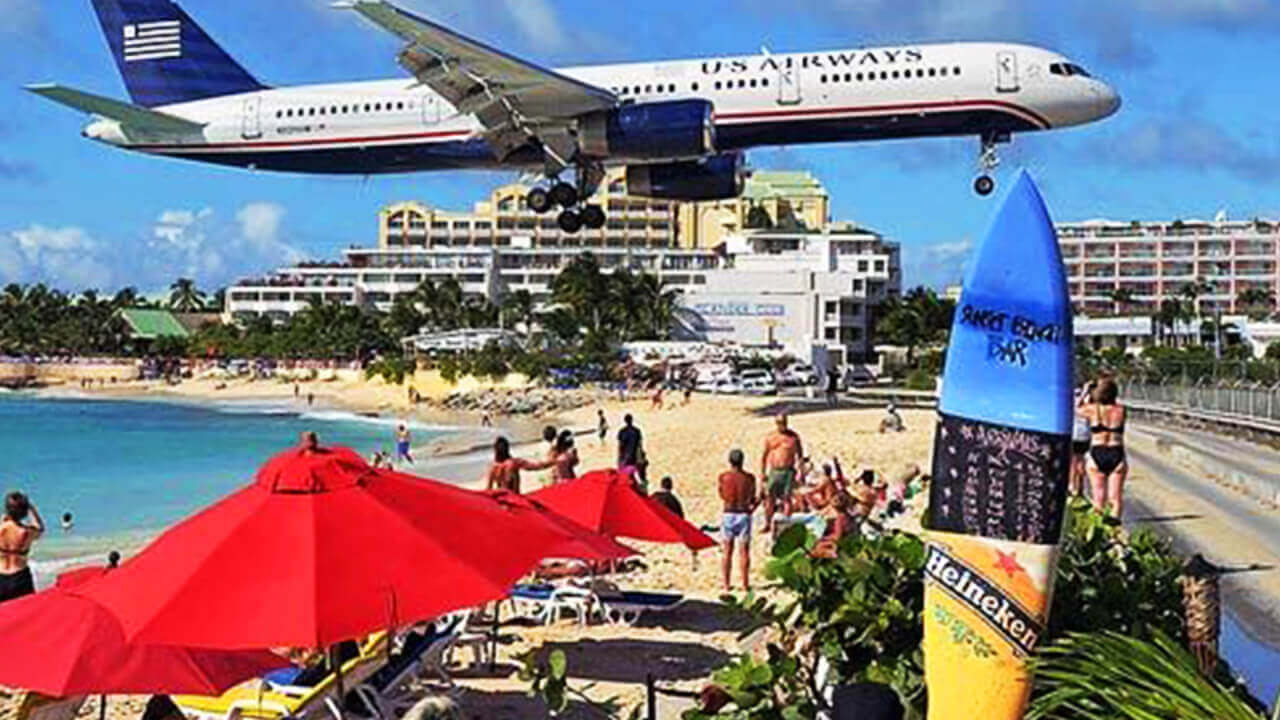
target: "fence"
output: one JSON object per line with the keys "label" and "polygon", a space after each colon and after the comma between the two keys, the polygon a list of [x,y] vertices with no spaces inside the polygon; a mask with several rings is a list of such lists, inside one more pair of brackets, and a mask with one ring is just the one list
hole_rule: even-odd
{"label": "fence", "polygon": [[1268,384],[1256,381],[1217,381],[1205,380],[1185,384],[1151,383],[1136,378],[1124,383],[1123,394],[1127,401],[1138,405],[1161,406],[1194,412],[1233,416],[1265,423],[1280,423],[1280,383]]}

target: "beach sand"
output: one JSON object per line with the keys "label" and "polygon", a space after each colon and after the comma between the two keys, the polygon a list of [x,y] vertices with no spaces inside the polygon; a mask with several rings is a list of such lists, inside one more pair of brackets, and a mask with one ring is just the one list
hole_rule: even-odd
{"label": "beach sand", "polygon": [[[496,674],[484,668],[460,669],[456,675],[464,717],[491,720],[542,717],[538,704],[525,696],[529,686],[515,676],[517,654],[533,648],[562,648],[568,653],[570,682],[578,688],[594,683],[588,695],[595,699],[617,698],[628,708],[644,703],[644,676],[651,672],[665,687],[700,688],[710,673],[742,649],[739,639],[743,619],[726,615],[720,597],[720,549],[703,550],[696,562],[686,548],[627,541],[643,553],[644,569],[615,578],[622,588],[676,591],[691,598],[685,606],[665,617],[643,618],[638,627],[592,624],[583,627],[569,618],[546,628],[515,624],[503,626]],[[765,398],[695,395],[690,405],[653,411],[647,399],[623,403],[613,398],[566,414],[553,422],[583,432],[577,439],[582,471],[614,465],[616,452],[613,437],[628,412],[644,434],[651,487],[664,475],[671,475],[688,519],[695,525],[718,525],[721,507],[715,482],[731,449],[740,448],[747,454],[747,471],[758,473],[761,447],[777,410],[785,404],[791,411],[791,425],[803,439],[806,453],[820,464],[837,455],[850,478],[868,467],[888,478],[912,464],[928,468],[934,421],[932,411],[903,411],[908,432],[890,435],[876,433],[881,410],[829,409],[822,405]],[[175,386],[133,384],[106,389],[112,395],[162,393],[194,400],[292,400],[292,386],[286,383],[229,381],[220,389],[214,381],[197,381]],[[319,403],[359,412],[407,412],[397,401],[403,391],[379,383],[304,382],[301,393],[315,392]],[[756,587],[763,585],[762,571],[771,546],[757,517],[757,535],[752,545],[752,581]],[[116,720],[137,718],[140,705],[136,697],[110,703],[108,715]],[[500,430],[526,440],[545,419],[523,419]],[[594,434],[597,407],[605,410],[610,426],[608,441],[600,445]],[[477,430],[474,444],[470,433],[450,440],[454,449],[484,442],[493,434]],[[528,473],[524,482],[526,492],[540,486],[541,473]],[[540,445],[524,445],[516,451],[529,457],[542,455]],[[458,426],[478,426],[478,417],[455,417]],[[431,476],[431,457],[423,460],[422,474]],[[96,717],[96,705],[84,708],[83,717]],[[468,651],[459,651],[459,659],[470,660]],[[495,418],[501,427],[508,419]]]}

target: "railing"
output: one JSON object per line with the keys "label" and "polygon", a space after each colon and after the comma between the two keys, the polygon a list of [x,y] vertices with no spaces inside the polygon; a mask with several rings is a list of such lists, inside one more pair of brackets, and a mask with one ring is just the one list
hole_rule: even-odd
{"label": "railing", "polygon": [[1270,384],[1240,380],[1236,381],[1217,382],[1203,380],[1190,384],[1162,384],[1139,382],[1126,383],[1123,389],[1124,397],[1137,404],[1226,416],[1278,425],[1274,428],[1280,432],[1280,383]]}

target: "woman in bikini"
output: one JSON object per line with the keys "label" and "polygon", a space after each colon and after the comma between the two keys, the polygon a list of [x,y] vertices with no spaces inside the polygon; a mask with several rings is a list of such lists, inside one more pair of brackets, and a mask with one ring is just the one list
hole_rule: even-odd
{"label": "woman in bikini", "polygon": [[[34,593],[34,583],[28,560],[32,545],[45,532],[45,527],[37,509],[22,492],[12,492],[6,497],[4,515],[0,522],[0,603]],[[31,524],[24,523],[28,515],[33,519]]]}
{"label": "woman in bikini", "polygon": [[1094,403],[1083,408],[1089,419],[1091,435],[1088,464],[1091,491],[1094,507],[1100,512],[1108,512],[1117,523],[1122,516],[1123,500],[1123,486],[1128,470],[1123,438],[1128,409],[1118,403],[1118,387],[1114,379],[1105,376],[1098,382],[1094,392]]}

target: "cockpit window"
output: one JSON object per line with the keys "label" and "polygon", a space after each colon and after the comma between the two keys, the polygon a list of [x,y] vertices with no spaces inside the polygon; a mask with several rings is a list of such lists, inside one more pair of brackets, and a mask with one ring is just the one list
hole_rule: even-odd
{"label": "cockpit window", "polygon": [[1051,74],[1066,76],[1074,76],[1091,77],[1089,73],[1080,66],[1072,63],[1051,63],[1049,69]]}

